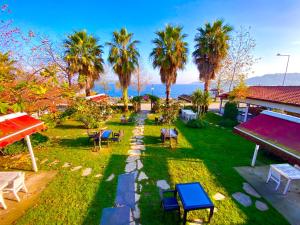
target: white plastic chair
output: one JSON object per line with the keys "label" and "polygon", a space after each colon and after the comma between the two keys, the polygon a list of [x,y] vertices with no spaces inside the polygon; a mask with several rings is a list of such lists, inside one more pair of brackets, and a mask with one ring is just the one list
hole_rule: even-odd
{"label": "white plastic chair", "polygon": [[3,195],[1,190],[0,192],[0,205],[5,209],[7,209],[7,207],[4,201]]}
{"label": "white plastic chair", "polygon": [[296,164],[295,163],[294,167],[299,170],[300,170],[300,166]]}
{"label": "white plastic chair", "polygon": [[276,190],[278,190],[279,187],[281,182],[281,177],[280,173],[279,173],[276,171],[271,169],[269,173],[270,173],[266,182],[267,184],[271,178],[277,185],[275,189]]}
{"label": "white plastic chair", "polygon": [[6,186],[3,190],[3,192],[12,192],[15,197],[19,203],[20,201],[20,199],[17,193],[21,190],[25,192],[26,193],[28,192],[26,187],[25,184],[25,174],[21,172],[20,172],[16,178]]}

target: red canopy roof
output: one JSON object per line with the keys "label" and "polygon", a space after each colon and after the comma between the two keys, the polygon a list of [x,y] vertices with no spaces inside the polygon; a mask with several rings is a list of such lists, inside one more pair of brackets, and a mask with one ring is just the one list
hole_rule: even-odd
{"label": "red canopy roof", "polygon": [[41,121],[34,118],[30,116],[25,113],[15,113],[13,114],[9,114],[4,116],[0,116],[0,148],[2,148],[17,141],[22,139],[26,136],[44,129],[44,122]]}
{"label": "red canopy roof", "polygon": [[95,95],[86,97],[87,100],[90,100],[96,102],[100,102],[107,101],[109,97],[108,95],[104,94],[99,94]]}
{"label": "red canopy roof", "polygon": [[300,118],[273,112],[269,111],[264,111],[259,115],[250,120],[235,127],[234,130],[236,133],[240,134],[246,138],[255,142],[258,144],[263,144],[277,149],[285,152],[299,159],[300,159]]}

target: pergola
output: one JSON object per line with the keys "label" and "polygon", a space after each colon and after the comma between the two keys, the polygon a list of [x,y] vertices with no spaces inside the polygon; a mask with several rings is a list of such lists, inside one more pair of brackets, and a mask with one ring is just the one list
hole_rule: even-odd
{"label": "pergola", "polygon": [[96,102],[103,102],[108,101],[109,97],[108,95],[101,93],[103,94],[99,94],[86,97],[87,100],[90,100]]}
{"label": "pergola", "polygon": [[252,160],[251,166],[255,166],[255,164],[259,148],[262,146],[267,149],[278,151],[296,160],[296,161],[300,161],[300,118],[292,116],[274,112],[265,110],[259,115],[248,121],[238,125],[234,128],[234,132],[255,143],[256,145]]}
{"label": "pergola", "polygon": [[32,167],[35,172],[38,171],[31,143],[29,136],[34,133],[38,132],[44,129],[45,127],[43,122],[34,118],[30,116],[25,113],[15,113],[1,116],[0,117],[0,148],[3,148],[8,145],[20,140],[24,138],[26,141],[27,145],[30,155],[32,163]]}

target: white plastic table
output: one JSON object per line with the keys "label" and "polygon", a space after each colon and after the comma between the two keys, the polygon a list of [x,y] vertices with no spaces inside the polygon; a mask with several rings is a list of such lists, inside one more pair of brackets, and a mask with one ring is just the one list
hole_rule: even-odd
{"label": "white plastic table", "polygon": [[8,184],[8,182],[4,180],[0,180],[0,203],[5,210],[7,208],[5,203],[4,200],[3,195],[3,191],[2,191]]}
{"label": "white plastic table", "polygon": [[188,120],[195,119],[197,118],[197,114],[195,113],[191,110],[184,110],[183,108],[182,112],[182,116],[183,118]]}
{"label": "white plastic table", "polygon": [[267,180],[268,179],[269,179],[271,175],[271,172],[272,170],[277,172],[288,180],[284,189],[283,194],[286,194],[290,186],[291,181],[294,180],[299,180],[300,178],[300,170],[296,168],[291,165],[286,163],[287,164],[272,164],[271,163],[269,172]]}

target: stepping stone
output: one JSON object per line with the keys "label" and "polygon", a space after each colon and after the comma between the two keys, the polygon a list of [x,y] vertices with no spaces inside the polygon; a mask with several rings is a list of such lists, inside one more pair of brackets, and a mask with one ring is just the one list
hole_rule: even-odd
{"label": "stepping stone", "polygon": [[158,187],[161,189],[165,190],[170,189],[170,185],[168,184],[166,180],[159,180],[159,182],[158,180],[156,184],[157,186]]}
{"label": "stepping stone", "polygon": [[139,191],[141,194],[142,190],[142,184],[139,184]]}
{"label": "stepping stone", "polygon": [[108,180],[108,182],[113,180],[115,176],[116,175],[112,174],[106,179],[107,182]]}
{"label": "stepping stone", "polygon": [[136,136],[136,139],[143,139],[145,137],[143,136]]}
{"label": "stepping stone", "polygon": [[62,168],[66,168],[71,166],[71,163],[67,162],[65,162],[62,167]]}
{"label": "stepping stone", "polygon": [[136,193],[135,194],[135,202],[138,202],[140,198],[140,195]]}
{"label": "stepping stone", "polygon": [[135,155],[131,155],[133,156],[129,156],[126,160],[127,163],[136,161],[136,160],[140,159],[140,157]]}
{"label": "stepping stone", "polygon": [[137,155],[135,156],[140,155],[141,155],[141,151],[139,150],[129,150],[128,153],[130,155]]}
{"label": "stepping stone", "polygon": [[257,198],[261,198],[261,197],[256,191],[250,184],[244,182],[243,185],[243,190],[248,194],[252,196]]}
{"label": "stepping stone", "polygon": [[116,198],[115,203],[116,205],[127,206],[134,210],[135,206],[135,197],[134,186],[136,175],[135,173],[129,173],[125,174],[122,174],[118,176],[118,180]]}
{"label": "stepping stone", "polygon": [[138,184],[136,183],[134,183],[134,188],[135,192],[137,192],[138,186]]}
{"label": "stepping stone", "polygon": [[83,176],[89,176],[91,174],[92,170],[92,168],[87,168],[83,170],[82,175]]}
{"label": "stepping stone", "polygon": [[252,205],[252,201],[250,197],[249,196],[245,194],[240,192],[235,192],[237,193],[232,194],[233,198],[238,202],[245,207],[250,207],[248,206]]}
{"label": "stepping stone", "polygon": [[82,168],[82,166],[77,166],[75,167],[74,167],[70,170],[72,171],[76,171]]}
{"label": "stepping stone", "polygon": [[133,211],[133,217],[136,219],[140,219],[140,210],[137,204],[136,203],[135,209]]}
{"label": "stepping stone", "polygon": [[128,173],[134,171],[136,168],[136,162],[134,161],[132,162],[128,162],[130,163],[126,164],[125,168],[125,172]]}
{"label": "stepping stone", "polygon": [[145,146],[143,145],[133,145],[132,144],[131,149],[136,150],[145,150]]}
{"label": "stepping stone", "polygon": [[42,165],[43,164],[48,161],[47,157],[46,159],[42,160],[40,164]]}
{"label": "stepping stone", "polygon": [[98,178],[104,176],[101,174],[96,174],[94,177]]}
{"label": "stepping stone", "polygon": [[141,161],[139,160],[137,160],[137,169],[139,170],[143,168],[143,165]]}
{"label": "stepping stone", "polygon": [[48,166],[49,166],[55,165],[61,161],[58,160],[54,160],[54,161],[48,164]]}
{"label": "stepping stone", "polygon": [[218,192],[219,193],[217,193],[212,197],[216,200],[224,200],[225,198],[226,197],[222,194]]}
{"label": "stepping stone", "polygon": [[141,172],[140,173],[138,177],[138,181],[141,181],[145,179],[148,179],[148,177],[143,171]]}
{"label": "stepping stone", "polygon": [[200,225],[204,224],[204,223],[202,219],[197,219],[193,220],[194,221],[187,223],[190,225]]}
{"label": "stepping stone", "polygon": [[266,205],[268,204],[265,204],[265,203],[258,200],[256,200],[255,205],[258,210],[262,211],[266,211],[270,208]]}

